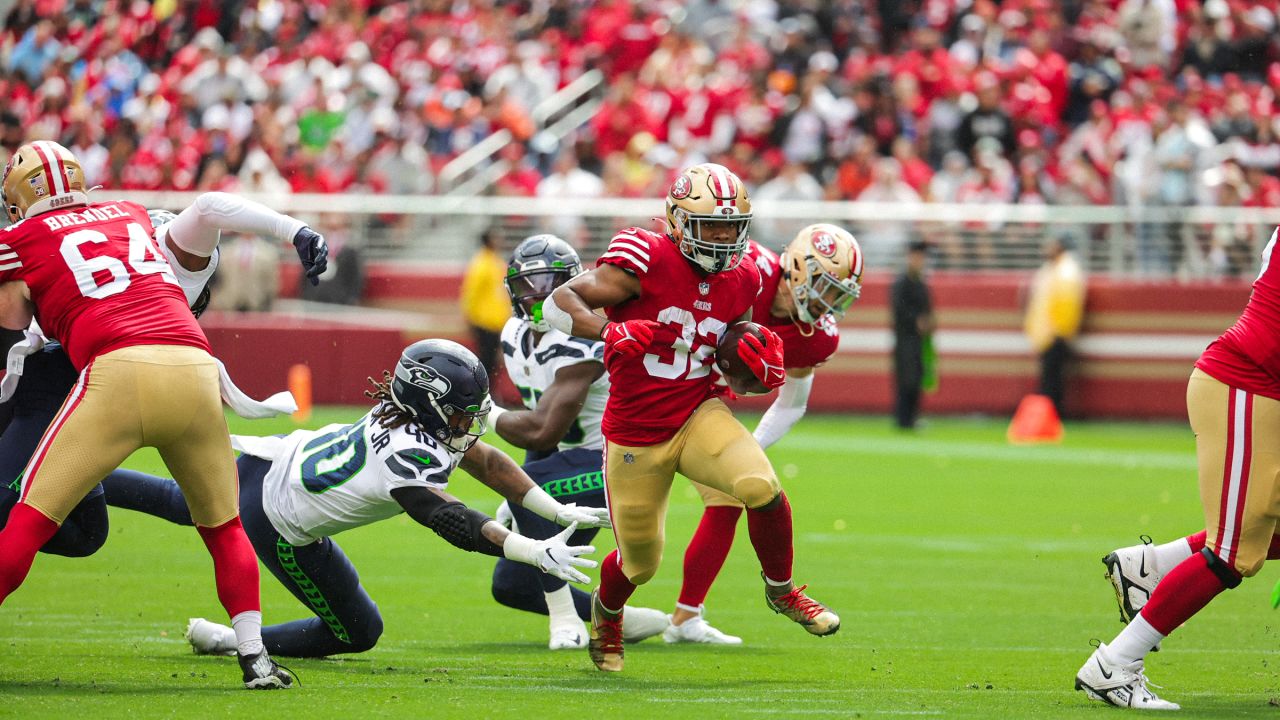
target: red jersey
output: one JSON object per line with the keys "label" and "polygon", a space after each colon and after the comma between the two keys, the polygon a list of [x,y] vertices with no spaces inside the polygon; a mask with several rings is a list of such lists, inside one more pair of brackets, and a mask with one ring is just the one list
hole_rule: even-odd
{"label": "red jersey", "polygon": [[25,280],[36,308],[36,318],[45,333],[62,343],[76,369],[82,368],[94,357],[120,348],[139,345],[187,345],[209,350],[208,342],[189,309],[182,290],[153,236],[153,227],[145,209],[133,202],[115,201],[40,214],[0,230],[0,282]]}
{"label": "red jersey", "polygon": [[1241,315],[1234,325],[1207,347],[1195,366],[1226,385],[1280,401],[1280,267],[1270,265],[1277,243],[1278,229],[1272,236],[1263,253],[1261,271],[1253,284],[1251,296]]}
{"label": "red jersey", "polygon": [[604,310],[611,321],[646,319],[662,323],[655,332],[650,352],[641,357],[624,358],[609,352],[605,364],[610,376],[610,394],[601,425],[606,440],[627,446],[649,446],[671,439],[703,401],[712,396],[715,376],[712,372],[715,350],[727,326],[750,310],[760,290],[760,275],[754,263],[743,261],[735,269],[706,275],[684,257],[675,243],[667,236],[633,227],[617,233],[596,265],[612,264],[636,276],[641,282],[640,296]]}
{"label": "red jersey", "polygon": [[[779,255],[751,240],[745,261],[755,264],[762,277],[762,289],[753,307],[752,320],[773,330],[783,341],[784,360],[783,365],[785,369],[810,368],[822,364],[835,353],[839,343],[839,332],[834,318],[826,314],[810,327],[811,332],[807,336],[801,333],[800,328],[791,318],[774,316],[771,311],[775,296],[780,287],[782,276]],[[784,286],[781,291],[787,292]]]}

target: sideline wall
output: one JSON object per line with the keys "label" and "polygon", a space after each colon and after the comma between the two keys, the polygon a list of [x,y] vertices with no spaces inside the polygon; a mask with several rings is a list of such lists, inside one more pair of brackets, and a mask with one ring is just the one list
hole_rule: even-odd
{"label": "sideline wall", "polygon": [[[391,366],[403,345],[429,335],[467,341],[467,332],[455,305],[461,277],[456,269],[438,271],[375,264],[370,269],[365,301],[371,306],[394,311],[394,323],[375,313],[333,320],[322,314],[299,316],[275,314],[237,315],[210,313],[202,322],[215,349],[242,388],[258,397],[282,389],[289,365],[302,362],[312,366],[315,403],[364,403],[365,378]],[[1247,282],[1188,283],[1090,278],[1084,331],[1067,404],[1069,417],[1185,419],[1185,382],[1200,351],[1236,319],[1250,293]],[[963,413],[1010,414],[1023,395],[1036,389],[1039,366],[1022,336],[1022,305],[1029,276],[1023,273],[970,274],[937,272],[930,276],[939,323],[940,390],[924,399],[925,413]],[[860,298],[843,322],[840,352],[818,372],[810,407],[825,411],[889,412],[893,402],[888,299],[891,275],[869,275]],[[296,270],[286,267],[282,287],[296,287]],[[765,408],[769,399],[744,400],[744,406]]]}

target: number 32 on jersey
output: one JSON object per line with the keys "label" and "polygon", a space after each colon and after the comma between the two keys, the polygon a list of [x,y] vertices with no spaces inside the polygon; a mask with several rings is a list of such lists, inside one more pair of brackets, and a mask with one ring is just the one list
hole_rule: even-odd
{"label": "number 32 on jersey", "polygon": [[657,322],[665,324],[674,324],[680,327],[679,333],[672,345],[672,357],[670,361],[665,361],[655,353],[646,354],[643,359],[644,366],[651,376],[668,379],[695,379],[708,375],[710,371],[708,360],[714,353],[720,338],[727,329],[727,323],[709,316],[696,323],[692,311],[677,307],[669,307],[658,313]]}

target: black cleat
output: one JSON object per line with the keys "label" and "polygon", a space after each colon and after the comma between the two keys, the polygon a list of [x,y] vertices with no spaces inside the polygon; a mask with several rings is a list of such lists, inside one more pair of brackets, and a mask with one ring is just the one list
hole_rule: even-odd
{"label": "black cleat", "polygon": [[238,660],[243,672],[243,679],[246,689],[290,689],[294,683],[295,674],[290,670],[276,663],[264,649],[253,655],[238,654]]}

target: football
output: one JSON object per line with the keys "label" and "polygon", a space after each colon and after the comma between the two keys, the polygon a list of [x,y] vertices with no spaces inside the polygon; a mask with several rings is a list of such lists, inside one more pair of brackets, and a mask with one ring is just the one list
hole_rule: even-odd
{"label": "football", "polygon": [[741,321],[730,326],[723,335],[716,349],[716,364],[726,379],[731,389],[738,394],[754,394],[767,393],[769,389],[764,386],[738,354],[738,343],[748,333],[763,341],[760,325],[749,321]]}

